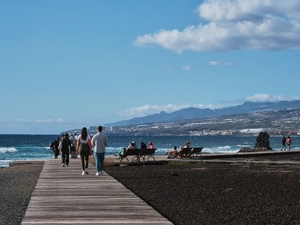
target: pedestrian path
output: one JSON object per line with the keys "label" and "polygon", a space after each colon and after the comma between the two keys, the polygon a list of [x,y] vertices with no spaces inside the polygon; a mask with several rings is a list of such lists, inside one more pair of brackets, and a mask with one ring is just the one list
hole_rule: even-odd
{"label": "pedestrian path", "polygon": [[71,159],[69,167],[62,167],[60,160],[46,160],[44,166],[34,190],[26,212],[21,224],[24,225],[32,225],[73,224],[71,225],[84,224],[90,225],[97,224],[137,224],[168,225],[172,223],[161,215],[141,199],[112,177],[104,172],[101,176],[95,176],[95,167],[91,164],[89,170],[90,174],[86,175],[81,175],[81,168],[80,159]]}

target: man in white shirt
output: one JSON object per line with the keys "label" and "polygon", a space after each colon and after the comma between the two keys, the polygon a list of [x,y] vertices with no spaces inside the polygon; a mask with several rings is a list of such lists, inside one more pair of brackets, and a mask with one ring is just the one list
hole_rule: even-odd
{"label": "man in white shirt", "polygon": [[101,175],[103,171],[104,163],[105,152],[105,148],[108,144],[108,141],[106,135],[105,136],[102,132],[102,126],[98,126],[98,133],[92,137],[92,147],[94,147],[95,156],[96,162],[96,169],[97,171],[96,176]]}

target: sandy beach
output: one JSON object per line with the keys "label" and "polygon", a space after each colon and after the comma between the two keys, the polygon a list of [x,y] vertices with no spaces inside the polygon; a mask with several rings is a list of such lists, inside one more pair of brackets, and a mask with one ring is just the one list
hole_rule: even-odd
{"label": "sandy beach", "polygon": [[[249,158],[250,163],[234,163],[216,162],[204,163],[199,161],[189,162],[174,160],[167,165],[123,166],[106,167],[106,171],[140,197],[164,216],[175,224],[300,224],[300,205],[299,201],[300,185],[300,164],[251,163],[253,162],[269,160],[276,161],[292,161],[299,162],[298,154],[283,155],[259,159]],[[12,163],[9,168],[0,168],[1,190],[1,201],[0,224],[20,224],[24,215],[44,162],[34,161],[29,161],[25,163]]]}

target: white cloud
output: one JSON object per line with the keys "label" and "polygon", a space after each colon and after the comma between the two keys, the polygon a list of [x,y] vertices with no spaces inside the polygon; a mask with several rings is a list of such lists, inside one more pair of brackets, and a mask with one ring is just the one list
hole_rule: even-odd
{"label": "white cloud", "polygon": [[182,69],[185,70],[190,70],[192,68],[189,66],[183,66]]}
{"label": "white cloud", "polygon": [[275,96],[271,96],[267,94],[256,94],[252,96],[250,96],[245,98],[244,101],[257,102],[270,102],[287,101],[300,100],[300,96],[291,97],[285,96],[281,96],[279,95]]}
{"label": "white cloud", "polygon": [[231,62],[222,62],[214,61],[210,61],[209,64],[211,66],[233,66],[235,65]]}
{"label": "white cloud", "polygon": [[159,113],[162,111],[164,111],[167,113],[173,112],[178,110],[190,107],[201,108],[213,108],[212,105],[194,104],[175,105],[171,104],[164,105],[158,106],[160,105],[149,105],[147,104],[145,105],[133,108],[127,109],[117,114],[120,115],[118,116],[131,118],[134,117],[140,117],[154,114]]}
{"label": "white cloud", "polygon": [[212,61],[208,63],[210,64],[208,65],[212,66],[216,66],[220,65],[220,62],[215,61]]}
{"label": "white cloud", "polygon": [[226,107],[230,105],[235,105],[243,103],[246,101],[255,102],[270,102],[285,101],[300,100],[300,96],[291,97],[287,96],[271,96],[267,94],[255,94],[255,95],[247,97],[241,100],[231,101],[229,102],[221,101],[224,102],[217,105],[212,104],[208,105],[200,104],[191,104],[189,103],[181,105],[168,104],[166,105],[151,105],[147,104],[142,106],[140,106],[133,108],[127,109],[121,112],[117,113],[117,116],[124,118],[130,118],[141,117],[154,114],[159,113],[162,111],[169,113],[190,107],[198,108],[202,109],[206,108],[213,109],[222,108]]}
{"label": "white cloud", "polygon": [[12,120],[4,119],[0,119],[0,122],[14,123],[31,124],[60,124],[69,123],[70,121],[65,120],[61,118],[57,119],[38,119],[34,120],[28,119],[16,119]]}
{"label": "white cloud", "polygon": [[175,52],[180,53],[187,50],[194,51],[228,51],[237,49],[264,50],[300,49],[300,1],[296,0],[254,0],[250,1],[240,0],[206,0],[197,9],[198,16],[203,19],[209,21],[205,24],[200,23],[198,26],[187,26],[184,30],[180,31],[176,29],[172,30],[159,30],[155,33],[142,35],[137,37],[133,44],[140,47],[147,47],[157,45]]}

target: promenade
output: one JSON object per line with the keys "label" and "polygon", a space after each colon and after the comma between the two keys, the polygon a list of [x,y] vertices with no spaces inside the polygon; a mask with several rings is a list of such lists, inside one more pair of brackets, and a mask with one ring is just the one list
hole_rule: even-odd
{"label": "promenade", "polygon": [[59,224],[73,224],[71,225],[84,224],[90,225],[97,224],[149,224],[156,225],[173,224],[162,216],[155,210],[124,186],[106,173],[100,176],[95,176],[95,166],[91,165],[89,167],[90,175],[81,175],[80,159],[70,159],[70,165],[67,167],[62,167],[61,160],[46,160],[44,166],[34,190],[26,212],[21,224],[24,225],[48,224],[46,225]]}

